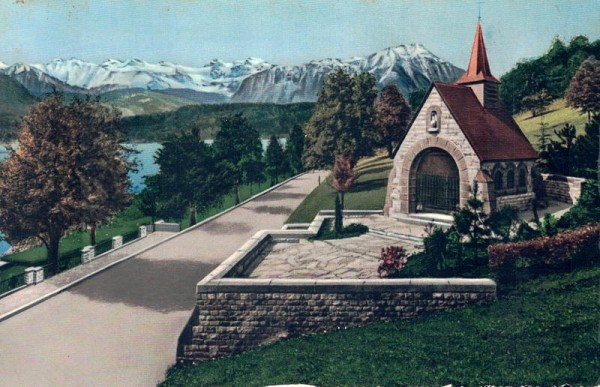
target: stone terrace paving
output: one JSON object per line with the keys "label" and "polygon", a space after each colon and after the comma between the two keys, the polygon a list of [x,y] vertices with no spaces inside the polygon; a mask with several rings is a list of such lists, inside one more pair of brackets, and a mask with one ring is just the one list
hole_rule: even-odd
{"label": "stone terrace paving", "polygon": [[[265,248],[261,256],[261,263],[249,274],[248,278],[292,278],[347,279],[369,279],[378,278],[377,270],[381,249],[391,245],[404,247],[409,254],[419,249],[418,245],[410,242],[368,233],[357,237],[337,240],[317,241],[301,240],[297,243],[273,243]],[[380,215],[375,215],[357,219],[345,219],[346,224],[355,222],[367,225],[372,229],[383,230],[405,234],[420,235],[424,232],[424,227],[420,225],[407,225]]]}
{"label": "stone terrace paving", "polygon": [[[269,244],[261,254],[261,261],[258,265],[248,276],[250,278],[317,279],[369,279],[378,278],[377,270],[381,249],[388,246],[403,246],[409,254],[421,249],[420,244],[397,238],[393,236],[398,234],[422,238],[426,235],[425,225],[421,224],[410,224],[381,215],[371,215],[358,217],[344,216],[344,224],[359,223],[369,226],[370,232],[358,237],[337,240],[317,241],[301,240],[297,243],[290,243],[280,242]],[[551,201],[547,208],[538,210],[541,218],[547,213],[560,216],[570,208],[570,204]],[[452,216],[436,214],[420,214],[421,219],[433,221],[452,222]],[[520,218],[526,220],[534,219],[531,211],[520,212]]]}

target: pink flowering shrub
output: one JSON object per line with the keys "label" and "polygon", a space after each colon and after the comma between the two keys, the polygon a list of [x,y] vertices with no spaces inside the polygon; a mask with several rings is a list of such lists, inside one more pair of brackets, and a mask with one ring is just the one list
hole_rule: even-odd
{"label": "pink flowering shrub", "polygon": [[407,263],[408,255],[404,247],[396,246],[390,246],[385,248],[382,248],[381,252],[380,263],[378,269],[379,277],[384,278],[392,278],[397,276]]}

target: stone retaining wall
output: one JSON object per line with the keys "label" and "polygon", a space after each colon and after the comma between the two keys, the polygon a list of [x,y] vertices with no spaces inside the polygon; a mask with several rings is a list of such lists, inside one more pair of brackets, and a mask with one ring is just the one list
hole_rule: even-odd
{"label": "stone retaining wall", "polygon": [[532,192],[514,195],[501,196],[496,198],[496,207],[498,211],[504,206],[508,205],[520,211],[529,210],[532,206],[532,202],[536,195]]}
{"label": "stone retaining wall", "polygon": [[[178,341],[177,358],[179,362],[198,362],[213,358],[228,356],[289,337],[396,319],[415,317],[424,313],[472,305],[488,303],[496,300],[496,283],[488,279],[466,279],[458,278],[436,279],[427,278],[413,279],[355,279],[341,280],[319,279],[253,279],[245,278],[259,263],[260,253],[269,243],[284,240],[307,238],[316,234],[322,225],[324,219],[331,216],[330,211],[321,211],[310,225],[304,224],[305,230],[288,227],[283,230],[265,230],[256,234],[231,256],[197,284],[197,305]],[[365,216],[368,212],[345,212],[345,216]]]}
{"label": "stone retaining wall", "polygon": [[572,204],[576,203],[582,192],[583,187],[586,181],[586,179],[567,176],[554,175],[546,174],[542,174],[542,180],[544,192],[546,197],[559,201]]}
{"label": "stone retaining wall", "polygon": [[199,362],[209,359],[231,355],[285,338],[306,334],[359,326],[370,323],[415,317],[425,313],[466,306],[484,304],[496,300],[496,284],[490,279],[421,279],[369,280],[274,280],[221,279],[198,285],[197,309],[184,333],[188,341],[179,346],[178,360],[185,362]]}

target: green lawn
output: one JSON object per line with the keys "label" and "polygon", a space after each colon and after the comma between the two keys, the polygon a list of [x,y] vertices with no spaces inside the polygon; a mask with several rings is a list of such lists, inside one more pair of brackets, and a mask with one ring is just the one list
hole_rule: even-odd
{"label": "green lawn", "polygon": [[[123,234],[137,230],[139,226],[151,223],[151,219],[140,214],[133,219],[129,218],[126,210],[121,216],[116,218],[111,224],[104,225],[98,228],[96,236],[97,243],[110,239],[114,236]],[[25,264],[29,266],[34,265],[45,264],[46,260],[46,248],[43,246],[37,246],[27,250],[9,255],[2,258],[3,261]],[[60,247],[60,252],[62,253],[81,248],[90,244],[90,239],[89,232],[77,230],[61,240]]]}
{"label": "green lawn", "polygon": [[537,144],[540,124],[542,119],[548,124],[549,132],[554,139],[553,129],[560,130],[567,122],[576,126],[578,135],[584,133],[585,124],[587,121],[587,116],[572,108],[566,106],[566,101],[563,99],[558,99],[549,105],[546,113],[534,118],[529,111],[517,114],[514,118],[532,144]]}
{"label": "green lawn", "polygon": [[[97,229],[97,243],[100,243],[117,235],[122,235],[136,230],[142,225],[146,225],[151,223],[150,217],[144,217],[135,207],[131,207],[116,217],[112,223],[102,226]],[[21,252],[16,253],[3,257],[2,260],[13,263],[8,267],[0,268],[0,281],[23,272],[25,268],[36,265],[44,265],[46,262],[46,248],[43,246],[36,246]],[[76,231],[61,240],[60,247],[61,254],[83,247],[90,244],[89,232],[83,231]],[[198,215],[197,221],[199,222],[224,210],[234,205],[234,198],[233,194],[229,194],[224,199],[221,205],[213,208],[206,212]],[[240,196],[242,201],[270,187],[271,185],[269,180],[259,185],[254,184],[252,187],[245,185],[240,186]],[[181,225],[183,230],[189,226],[189,217],[186,216],[182,221],[178,221]]]}
{"label": "green lawn", "polygon": [[[355,169],[358,174],[357,182],[345,196],[345,209],[366,210],[380,210],[384,207],[388,176],[392,165],[392,160],[383,154],[373,157],[364,159],[359,161]],[[312,221],[318,212],[325,209],[334,209],[336,191],[325,181],[313,191],[307,197],[292,214],[287,221],[289,223],[302,223]]]}
{"label": "green lawn", "polygon": [[596,267],[541,278],[522,284],[495,303],[487,306],[473,307],[425,316],[421,318],[369,325],[364,327],[290,339],[229,358],[206,362],[194,367],[174,367],[169,371],[164,385],[261,385],[295,383],[303,383],[323,386],[334,385],[478,385],[550,385],[554,384],[591,385],[597,383],[600,367],[600,353],[597,340],[600,311],[598,304],[598,283],[600,279],[600,268]]}

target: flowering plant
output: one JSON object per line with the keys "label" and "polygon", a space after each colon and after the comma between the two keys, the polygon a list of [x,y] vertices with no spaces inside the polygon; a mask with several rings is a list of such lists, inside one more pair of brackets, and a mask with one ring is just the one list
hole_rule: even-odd
{"label": "flowering plant", "polygon": [[380,263],[378,269],[378,273],[380,278],[392,278],[398,276],[399,272],[403,269],[407,262],[408,255],[404,247],[398,246],[390,246],[385,248],[382,248],[381,252]]}

